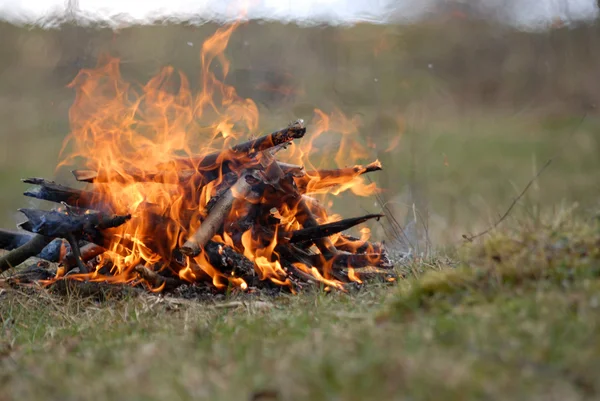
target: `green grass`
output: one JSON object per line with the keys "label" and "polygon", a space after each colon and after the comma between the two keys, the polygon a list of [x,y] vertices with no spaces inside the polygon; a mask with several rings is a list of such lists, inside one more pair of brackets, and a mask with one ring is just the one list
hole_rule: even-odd
{"label": "green grass", "polygon": [[72,296],[67,298],[36,291],[34,296],[6,287],[0,297],[2,323],[0,361],[0,382],[3,400],[68,399],[126,399],[130,400],[179,399],[241,400],[248,399],[319,400],[409,399],[413,400],[518,399],[590,399],[600,395],[596,374],[600,365],[600,251],[600,226],[596,219],[577,220],[570,213],[555,217],[549,224],[527,224],[460,249],[459,266],[453,267],[440,262],[407,267],[407,278],[394,287],[377,283],[352,294],[313,292],[267,299],[236,295],[209,304],[144,296],[96,302]]}

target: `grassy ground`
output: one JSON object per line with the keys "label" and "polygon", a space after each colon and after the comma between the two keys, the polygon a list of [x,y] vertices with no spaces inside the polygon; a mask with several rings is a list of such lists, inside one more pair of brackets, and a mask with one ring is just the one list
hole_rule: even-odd
{"label": "grassy ground", "polygon": [[103,399],[320,400],[408,399],[412,400],[519,399],[548,399],[575,400],[596,398],[600,393],[597,377],[600,358],[600,278],[600,226],[597,219],[578,223],[568,212],[546,224],[533,223],[493,236],[481,244],[468,244],[460,248],[459,264],[427,263],[405,267],[407,278],[396,286],[374,285],[352,294],[312,292],[298,296],[245,300],[236,295],[207,305],[147,296],[96,302],[73,296],[64,298],[42,292],[36,297],[5,287],[0,298],[1,331],[0,378],[2,400],[73,399]]}

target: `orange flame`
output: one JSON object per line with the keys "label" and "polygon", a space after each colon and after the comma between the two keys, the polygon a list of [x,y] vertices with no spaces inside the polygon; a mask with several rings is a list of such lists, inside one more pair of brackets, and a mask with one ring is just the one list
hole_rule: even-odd
{"label": "orange flame", "polygon": [[[210,259],[204,252],[180,266],[173,262],[173,251],[178,248],[189,234],[197,230],[206,214],[207,205],[225,179],[222,173],[209,182],[204,182],[203,172],[192,161],[210,153],[231,147],[237,140],[257,131],[260,114],[254,101],[239,97],[234,87],[224,82],[231,65],[224,52],[231,37],[239,23],[220,28],[204,42],[200,54],[200,81],[203,89],[194,95],[185,74],[167,66],[142,86],[131,85],[121,75],[118,59],[108,56],[101,57],[96,68],[82,70],[68,86],[76,90],[76,98],[69,115],[71,130],[63,145],[59,166],[83,165],[99,175],[92,189],[105,209],[122,214],[129,213],[133,216],[127,223],[111,231],[111,242],[107,248],[113,265],[110,276],[102,275],[99,268],[87,275],[70,275],[75,278],[130,283],[139,279],[132,269],[138,265],[162,264],[171,269],[177,265],[176,274],[182,279],[193,283],[207,276],[218,289],[231,285],[246,290],[249,285],[241,278],[223,273],[211,265]],[[350,174],[326,177],[317,171],[320,166],[309,160],[327,160],[333,149],[337,148],[334,167],[343,168],[370,157],[370,149],[358,140],[359,118],[347,118],[339,109],[329,114],[316,109],[312,129],[302,142],[290,147],[289,160],[311,169],[300,174],[306,193],[337,194],[349,190],[358,195],[367,196],[377,191],[375,184],[366,184],[362,176],[364,166],[354,166]],[[234,240],[226,233],[216,235],[212,240],[234,248],[254,263],[256,273],[260,279],[292,288],[287,272],[281,265],[276,249],[278,242],[277,231],[269,243],[253,238],[251,231],[245,231],[240,240]],[[285,204],[276,210],[281,228],[290,231],[302,228],[294,206]],[[298,268],[330,287],[343,288],[341,283],[314,267],[300,264]],[[237,221],[244,215],[248,203],[236,201],[227,221]],[[322,206],[310,203],[321,224],[340,218],[326,214]],[[330,237],[334,243],[347,241],[338,235]],[[352,269],[349,278],[361,282]],[[191,163],[178,163],[183,157]]]}

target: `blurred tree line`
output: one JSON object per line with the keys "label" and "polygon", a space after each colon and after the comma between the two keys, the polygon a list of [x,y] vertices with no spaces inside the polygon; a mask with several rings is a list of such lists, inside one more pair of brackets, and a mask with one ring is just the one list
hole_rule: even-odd
{"label": "blurred tree line", "polygon": [[[458,111],[476,107],[502,108],[515,111],[545,109],[576,113],[594,110],[600,91],[598,76],[600,58],[600,24],[558,26],[546,32],[526,32],[463,14],[443,13],[436,17],[415,25],[378,25],[360,24],[350,27],[301,27],[291,24],[252,22],[241,26],[231,39],[227,53],[233,65],[227,82],[234,84],[242,96],[249,96],[268,108],[288,107],[300,99],[310,105],[331,102],[351,111],[375,105],[393,105],[401,109],[417,100],[433,107],[452,104]],[[200,44],[218,28],[216,24],[135,26],[116,30],[98,27],[87,27],[65,24],[59,29],[18,26],[0,22],[0,84],[5,94],[64,87],[80,69],[95,66],[97,55],[106,52],[121,58],[124,74],[134,80],[143,82],[168,63],[186,72],[193,82],[198,78]]]}

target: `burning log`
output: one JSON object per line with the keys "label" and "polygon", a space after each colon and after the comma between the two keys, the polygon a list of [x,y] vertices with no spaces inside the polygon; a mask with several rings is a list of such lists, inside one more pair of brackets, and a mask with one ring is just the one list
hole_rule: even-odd
{"label": "burning log", "polygon": [[320,238],[327,237],[340,232],[345,231],[357,225],[365,222],[371,219],[378,219],[385,216],[381,214],[372,214],[354,218],[350,218],[322,225],[319,225],[295,231],[290,234],[289,241],[292,243],[297,243],[309,241]]}
{"label": "burning log", "polygon": [[[78,182],[97,183],[106,183],[115,180],[119,182],[165,182],[169,174],[165,174],[163,171],[152,172],[135,169],[124,169],[122,174],[118,174],[108,175],[107,172],[82,169],[78,169],[70,171]],[[183,185],[188,183],[192,177],[198,173],[194,170],[183,170],[177,173],[178,183]]]}
{"label": "burning log", "polygon": [[375,161],[365,166],[359,165],[348,168],[328,170],[316,170],[306,172],[303,176],[295,178],[296,185],[301,193],[314,192],[348,182],[361,175],[371,172],[383,170],[380,161]]}
{"label": "burning log", "polygon": [[139,265],[134,268],[134,271],[140,275],[140,277],[147,281],[157,292],[167,291],[167,292],[171,291],[185,283],[183,281],[168,277],[165,277],[146,267],[141,265]]}
{"label": "burning log", "polygon": [[219,199],[212,208],[207,218],[203,221],[198,230],[189,237],[180,249],[182,253],[188,256],[196,256],[200,254],[203,247],[217,232],[229,213],[233,204],[234,198],[239,197],[244,198],[250,191],[251,187],[249,183],[246,174],[242,174],[242,176],[237,180],[236,184],[219,197]]}
{"label": "burning log", "polygon": [[217,152],[204,156],[188,158],[181,158],[176,160],[177,164],[182,165],[190,169],[201,171],[211,170],[224,162],[234,161],[239,164],[248,163],[250,159],[259,153],[277,146],[289,143],[295,139],[302,138],[306,132],[304,121],[300,119],[292,123],[287,127],[264,136],[236,145],[229,149],[222,152]]}

